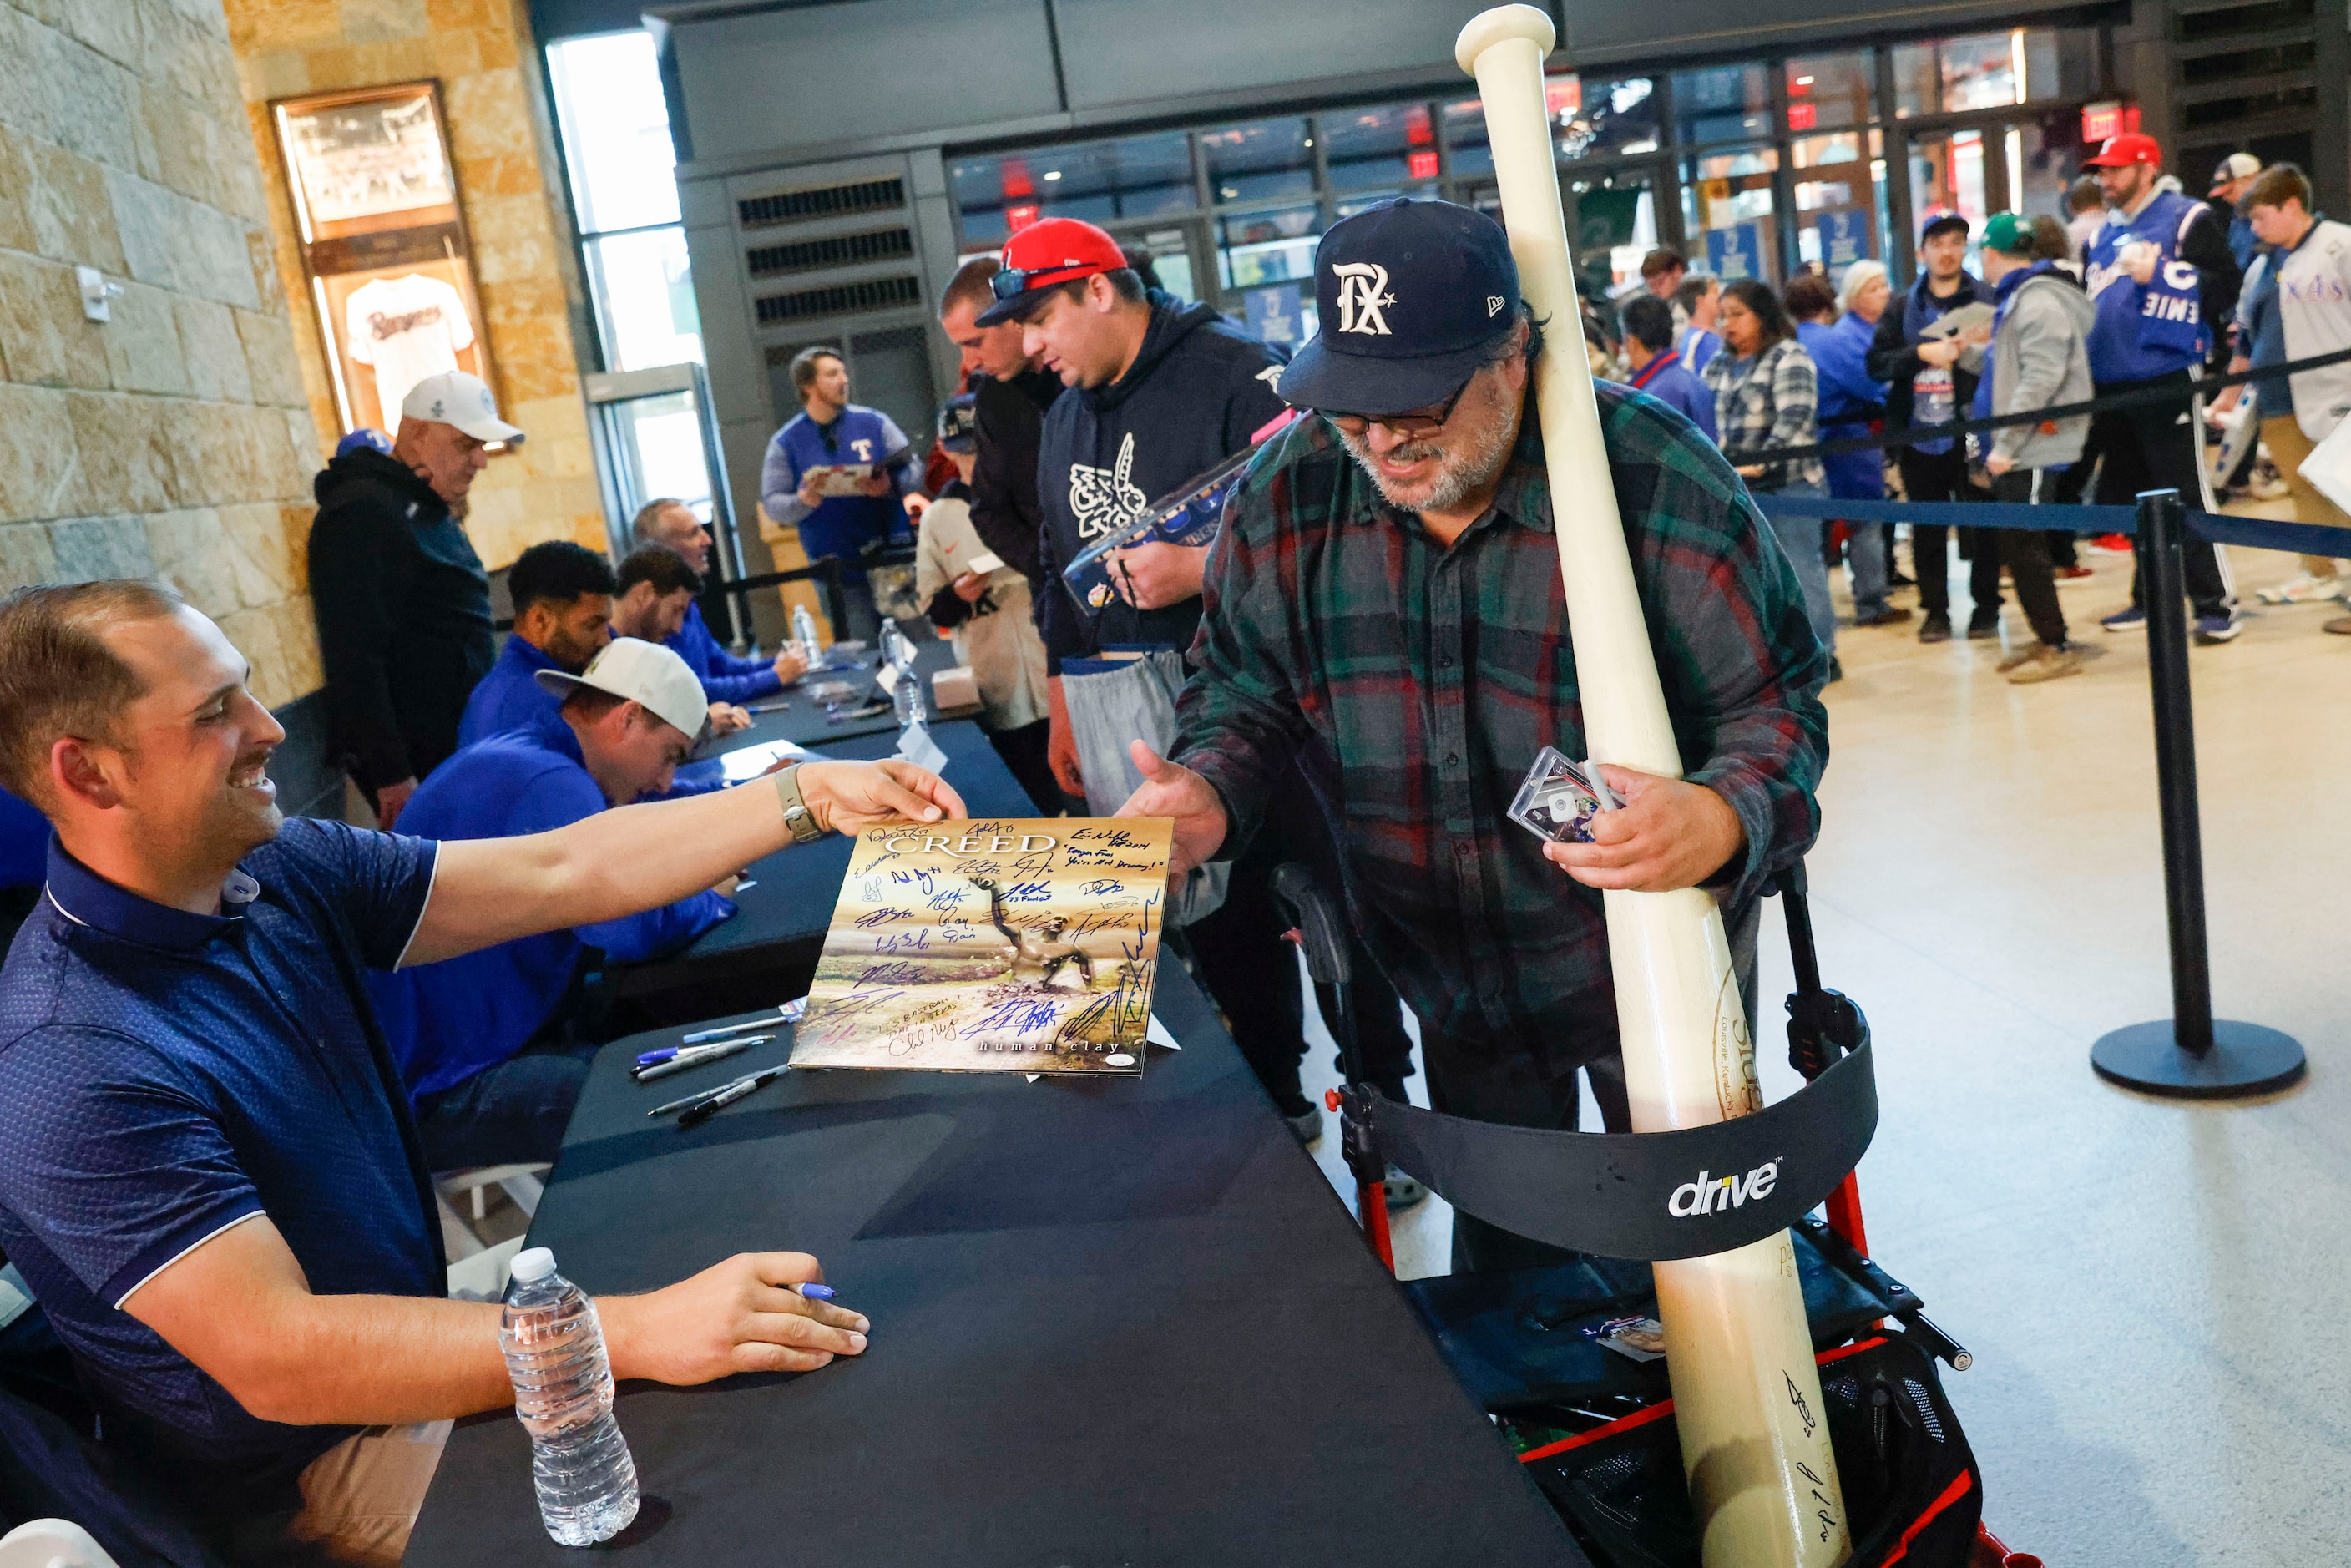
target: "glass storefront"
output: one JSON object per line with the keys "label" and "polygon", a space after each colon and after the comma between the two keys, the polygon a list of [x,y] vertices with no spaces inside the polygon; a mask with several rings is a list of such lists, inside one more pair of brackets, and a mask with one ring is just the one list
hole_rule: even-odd
{"label": "glass storefront", "polygon": [[[1934,216],[1955,212],[1975,224],[2004,206],[2062,216],[2064,184],[2080,164],[2082,104],[2113,94],[2099,74],[2100,37],[2095,26],[2034,26],[1868,47],[1827,49],[1653,74],[1553,72],[1546,80],[1562,190],[1582,287],[1595,295],[1637,288],[1639,259],[1656,246],[1669,244],[1716,274],[1782,283],[1793,268],[1820,266],[1834,279],[1855,260],[1876,257],[1907,277],[1917,228]],[[1212,302],[1276,340],[1299,344],[1315,330],[1310,285],[1316,246],[1330,224],[1396,196],[1435,196],[1491,210],[1496,203],[1490,151],[1477,99],[1461,97],[1384,102],[1064,147],[949,160],[964,251],[992,250],[1012,231],[1041,215],[1082,215],[1158,256],[1182,249],[1179,269]]]}

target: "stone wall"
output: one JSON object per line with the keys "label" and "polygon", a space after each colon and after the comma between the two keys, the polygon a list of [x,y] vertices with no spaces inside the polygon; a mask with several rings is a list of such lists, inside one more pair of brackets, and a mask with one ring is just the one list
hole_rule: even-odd
{"label": "stone wall", "polygon": [[[433,79],[441,83],[451,154],[474,255],[475,280],[501,411],[530,437],[516,453],[496,457],[475,486],[467,530],[484,560],[495,570],[542,538],[569,538],[601,551],[608,542],[579,381],[580,287],[570,226],[554,172],[559,168],[545,118],[540,59],[521,0],[226,0],[226,14],[255,148],[268,176],[267,207],[282,288],[298,294],[306,287],[268,101],[308,93]],[[309,310],[293,320],[309,408],[329,450],[338,426],[322,343]]]}
{"label": "stone wall", "polygon": [[[319,439],[296,356],[264,192],[219,0],[0,0],[0,586],[122,575],[166,579],[217,620],[254,663],[256,695],[279,707],[321,684],[303,558]],[[86,321],[73,268],[92,266],[122,289],[108,323]]]}

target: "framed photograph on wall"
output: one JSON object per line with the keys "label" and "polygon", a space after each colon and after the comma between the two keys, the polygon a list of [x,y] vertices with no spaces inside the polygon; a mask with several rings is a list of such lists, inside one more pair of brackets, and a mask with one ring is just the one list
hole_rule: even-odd
{"label": "framed photograph on wall", "polygon": [[367,426],[392,433],[405,392],[425,376],[458,369],[496,384],[474,283],[470,249],[436,82],[425,81],[274,100],[270,107],[287,175],[308,283],[344,433]]}

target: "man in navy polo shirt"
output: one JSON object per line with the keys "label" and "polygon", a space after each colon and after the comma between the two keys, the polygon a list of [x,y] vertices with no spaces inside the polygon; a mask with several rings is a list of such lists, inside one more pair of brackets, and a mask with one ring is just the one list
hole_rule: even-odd
{"label": "man in navy polo shirt", "polygon": [[[54,827],[45,895],[0,970],[0,1244],[34,1290],[118,1441],[224,1527],[272,1528],[342,1561],[395,1563],[429,1479],[439,1437],[410,1427],[510,1403],[493,1303],[449,1301],[431,1186],[399,1077],[362,989],[361,971],[436,961],[544,931],[611,920],[687,896],[785,844],[885,819],[962,816],[962,801],[937,778],[904,763],[807,765],[758,787],[601,813],[548,834],[445,843],[279,816],[265,764],[285,733],[246,689],[247,664],[209,620],[151,584],[108,581],[22,590],[0,602],[0,783],[37,804]],[[769,1251],[739,1255],[666,1290],[599,1302],[615,1375],[688,1385],[749,1369],[810,1369],[862,1349],[865,1319],[800,1298],[789,1285],[819,1276],[813,1258]]]}
{"label": "man in navy polo shirt", "polygon": [[543,669],[578,674],[609,641],[615,584],[612,570],[602,556],[565,539],[532,545],[515,560],[507,577],[514,613],[514,625],[497,661],[468,696],[457,733],[462,747],[505,730],[534,724],[551,712],[554,699],[533,677]]}
{"label": "man in navy polo shirt", "polygon": [[[707,890],[622,918],[520,938],[441,962],[367,975],[367,987],[412,1097],[427,1167],[436,1172],[487,1165],[552,1162],[596,1050],[573,1042],[563,1008],[588,947],[616,962],[642,961],[673,951],[735,913],[720,891]],[[581,675],[547,669],[536,677],[553,712],[464,749],[429,777],[407,807],[406,831],[442,841],[501,838],[546,831],[667,790],[705,721],[702,687],[675,653],[625,636],[605,645]]]}
{"label": "man in navy polo shirt", "polygon": [[[763,507],[776,525],[797,528],[809,561],[839,560],[849,626],[835,629],[835,636],[872,641],[879,635],[878,612],[860,560],[863,549],[908,533],[903,500],[916,486],[915,459],[901,429],[884,413],[849,402],[850,380],[846,364],[836,350],[812,347],[794,356],[789,371],[803,410],[775,434],[764,457],[760,488]],[[821,469],[869,467],[851,494],[829,494],[822,483]]]}
{"label": "man in navy polo shirt", "polygon": [[[680,654],[696,674],[712,702],[747,704],[773,695],[805,672],[808,664],[799,652],[787,647],[769,661],[728,653],[709,630],[695,601],[688,600],[681,624],[659,640]],[[684,560],[697,578],[707,578],[713,539],[704,525],[681,500],[663,497],[647,503],[634,517],[631,531],[634,546],[663,546]]]}

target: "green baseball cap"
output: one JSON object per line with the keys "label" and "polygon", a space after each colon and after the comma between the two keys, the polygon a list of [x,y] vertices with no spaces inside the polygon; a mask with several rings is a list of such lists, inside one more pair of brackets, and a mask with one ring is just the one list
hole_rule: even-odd
{"label": "green baseball cap", "polygon": [[2001,212],[1991,216],[1984,227],[1981,243],[1984,248],[2012,255],[2030,255],[2033,245],[2032,225],[2030,219],[2016,212]]}

